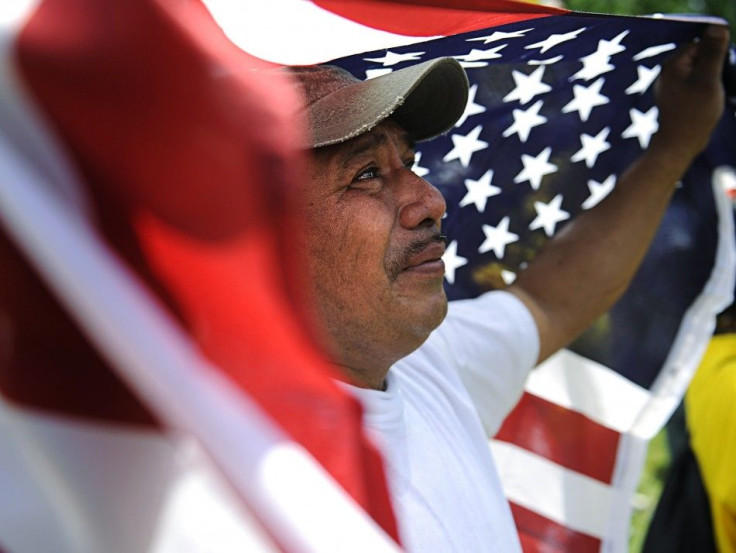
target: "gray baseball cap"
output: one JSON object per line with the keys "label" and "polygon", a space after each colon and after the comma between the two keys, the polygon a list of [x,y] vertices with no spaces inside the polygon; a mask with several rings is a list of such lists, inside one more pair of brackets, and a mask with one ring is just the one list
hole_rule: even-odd
{"label": "gray baseball cap", "polygon": [[328,65],[306,66],[295,66],[288,68],[297,79],[305,100],[303,111],[306,115],[310,134],[305,148],[315,148],[343,142],[369,131],[389,116],[400,125],[417,141],[430,139],[449,130],[463,114],[468,100],[468,79],[462,66],[453,58],[439,58],[402,69],[362,82],[343,69]]}

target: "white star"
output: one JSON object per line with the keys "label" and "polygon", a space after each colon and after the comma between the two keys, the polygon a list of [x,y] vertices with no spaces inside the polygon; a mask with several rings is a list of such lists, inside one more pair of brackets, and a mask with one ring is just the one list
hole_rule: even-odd
{"label": "white star", "polygon": [[610,132],[610,127],[606,127],[594,137],[584,133],[580,137],[582,148],[572,156],[571,160],[574,162],[585,160],[587,168],[592,168],[595,164],[599,155],[612,147],[606,140]]}
{"label": "white star", "polygon": [[526,49],[540,48],[540,53],[544,53],[553,47],[575,38],[586,29],[584,27],[564,34],[553,34],[543,41],[526,46]]}
{"label": "white star", "polygon": [[527,64],[533,66],[536,65],[551,65],[556,63],[564,58],[564,56],[560,55],[552,58],[535,60],[528,60]]}
{"label": "white star", "polygon": [[658,65],[652,68],[640,65],[637,68],[638,77],[636,81],[625,90],[626,94],[633,94],[637,93],[641,94],[647,91],[651,85],[657,78],[661,70],[661,66]]}
{"label": "white star", "polygon": [[498,259],[503,258],[506,246],[518,240],[519,236],[508,231],[510,219],[509,216],[505,216],[499,223],[497,227],[484,224],[482,228],[486,238],[479,248],[478,253],[485,253],[492,250]]}
{"label": "white star", "polygon": [[572,80],[577,79],[590,80],[614,69],[614,66],[610,62],[611,56],[623,52],[626,48],[621,45],[621,41],[628,33],[628,31],[624,31],[611,40],[603,40],[599,41],[596,51],[580,59],[583,63],[583,68],[572,76]]}
{"label": "white star", "polygon": [[[498,53],[508,45],[503,44],[486,50],[473,49],[467,54],[464,55],[452,56],[456,59],[462,62],[476,62],[500,58],[503,56]],[[486,62],[479,66],[487,66]]]}
{"label": "white star", "polygon": [[478,138],[482,129],[482,125],[478,125],[466,135],[454,134],[451,137],[453,144],[453,148],[444,156],[443,161],[448,162],[457,158],[464,167],[468,167],[473,153],[484,149],[488,147],[488,143]]}
{"label": "white star", "polygon": [[364,58],[365,61],[370,61],[383,64],[385,66],[392,66],[407,61],[416,61],[420,59],[421,55],[425,54],[425,52],[419,52],[395,53],[387,50],[385,56],[381,58]]}
{"label": "white star", "polygon": [[526,110],[514,109],[512,113],[514,119],[514,123],[502,133],[504,137],[508,137],[514,134],[518,134],[519,138],[522,143],[528,139],[531,129],[544,123],[547,122],[547,118],[538,114],[543,104],[543,100],[539,100]]}
{"label": "white star", "polygon": [[613,70],[614,66],[610,62],[610,56],[600,54],[596,52],[582,58],[583,68],[576,73],[571,78],[572,80],[577,79],[589,80],[605,73]]}
{"label": "white star", "polygon": [[475,103],[475,99],[478,88],[478,84],[474,84],[469,88],[468,101],[466,105],[465,110],[460,119],[456,122],[455,127],[460,127],[470,116],[482,113],[486,111],[486,109],[483,105]]}
{"label": "white star", "polygon": [[561,205],[563,197],[562,194],[557,194],[549,204],[543,202],[535,201],[534,206],[537,212],[537,216],[530,224],[529,229],[532,230],[543,228],[548,237],[552,237],[557,223],[561,222],[570,218],[569,213],[561,209]]}
{"label": "white star", "polygon": [[621,45],[621,41],[629,34],[629,31],[623,31],[618,35],[611,40],[600,40],[598,46],[597,50],[610,56],[620,53],[624,52],[626,49],[626,47]]}
{"label": "white star", "polygon": [[508,285],[512,284],[516,279],[517,275],[514,272],[506,270],[501,270],[500,275],[505,284]]}
{"label": "white star", "polygon": [[590,209],[602,201],[614,188],[616,181],[616,174],[611,174],[602,182],[598,182],[594,180],[588,180],[587,184],[590,192],[589,196],[582,204],[583,209]]}
{"label": "white star", "polygon": [[412,167],[412,171],[418,176],[423,178],[430,172],[429,169],[424,167],[420,165],[422,154],[421,152],[417,152],[416,154],[414,163]]}
{"label": "white star", "polygon": [[486,44],[497,41],[512,38],[522,37],[529,31],[533,29],[529,28],[523,30],[511,32],[495,31],[490,35],[468,39],[468,41],[482,41]]}
{"label": "white star", "polygon": [[621,136],[624,138],[629,138],[636,137],[639,141],[642,150],[647,147],[653,134],[657,132],[658,128],[658,108],[654,106],[644,113],[634,108],[629,110],[631,121],[631,125],[624,130]]}
{"label": "white star", "polygon": [[461,267],[467,264],[468,260],[465,258],[457,255],[457,241],[453,240],[448,246],[442,258],[445,265],[445,277],[450,284],[454,284],[456,270]]}
{"label": "white star", "polygon": [[516,70],[512,70],[512,76],[516,85],[514,89],[502,99],[505,102],[519,100],[522,105],[527,103],[533,99],[536,95],[545,93],[551,90],[550,86],[542,82],[545,66],[540,66],[528,75]]}
{"label": "white star", "polygon": [[371,79],[387,74],[391,73],[393,70],[390,68],[379,68],[375,69],[366,69],[366,79]]}
{"label": "white star", "polygon": [[467,189],[467,192],[459,204],[461,208],[472,203],[475,204],[476,208],[480,213],[484,212],[488,198],[497,195],[501,193],[501,189],[491,184],[493,176],[493,172],[490,168],[479,180],[465,179],[464,183]]}
{"label": "white star", "polygon": [[646,48],[642,51],[634,56],[633,59],[635,61],[639,61],[646,58],[653,57],[665,52],[673,50],[677,47],[675,43],[668,43],[666,44],[658,45]]}
{"label": "white star", "polygon": [[543,176],[556,172],[558,168],[556,165],[549,163],[549,158],[552,151],[551,147],[547,147],[536,156],[530,156],[522,153],[521,160],[524,166],[523,170],[514,178],[514,182],[519,184],[528,180],[534,190],[538,190],[540,186]]}
{"label": "white star", "polygon": [[600,78],[589,86],[577,85],[573,86],[574,99],[562,108],[562,113],[568,113],[572,111],[578,111],[581,121],[584,122],[588,119],[594,107],[604,105],[610,102],[609,98],[601,94],[600,91],[605,81],[604,78]]}

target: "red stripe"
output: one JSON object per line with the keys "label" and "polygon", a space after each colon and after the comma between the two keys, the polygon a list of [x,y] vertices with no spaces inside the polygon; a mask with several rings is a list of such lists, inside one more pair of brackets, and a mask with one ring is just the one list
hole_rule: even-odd
{"label": "red stripe", "polygon": [[584,533],[575,531],[516,504],[511,502],[511,509],[517,528],[524,553],[599,553],[602,544],[599,539]]}
{"label": "red stripe", "polygon": [[612,479],[620,435],[615,431],[601,425],[581,414],[525,392],[519,403],[505,421],[498,434],[496,439],[517,445],[562,466],[608,484]]}
{"label": "red stripe", "polygon": [[566,10],[506,0],[460,0],[451,2],[447,0],[355,0],[348,2],[341,0],[312,0],[315,4],[341,16],[370,27],[398,34],[413,36],[426,36],[449,35],[553,15],[568,13]]}
{"label": "red stripe", "polygon": [[152,427],[158,426],[156,419],[133,392],[110,369],[107,363],[93,347],[12,244],[4,233],[0,232],[0,264],[2,271],[0,282],[0,355],[0,392],[5,398],[23,406],[88,419]]}

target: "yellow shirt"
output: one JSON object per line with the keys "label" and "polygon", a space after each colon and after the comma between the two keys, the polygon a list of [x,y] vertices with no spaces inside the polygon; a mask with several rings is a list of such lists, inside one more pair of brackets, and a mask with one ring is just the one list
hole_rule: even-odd
{"label": "yellow shirt", "polygon": [[691,436],[691,445],[697,459],[709,498],[711,507],[716,542],[720,553],[736,553],[736,334],[724,334],[713,337],[697,372],[686,394],[686,409],[687,423]]}

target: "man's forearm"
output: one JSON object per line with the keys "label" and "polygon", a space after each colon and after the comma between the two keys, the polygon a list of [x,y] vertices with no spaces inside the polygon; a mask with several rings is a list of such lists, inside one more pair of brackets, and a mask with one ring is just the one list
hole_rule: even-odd
{"label": "man's forearm", "polygon": [[533,310],[537,323],[547,326],[539,331],[548,338],[542,341],[541,361],[579,334],[599,316],[610,308],[626,289],[642,260],[653,238],[678,182],[684,170],[654,149],[642,155],[619,179],[616,188],[605,200],[590,210],[579,215],[546,245],[526,271],[522,272],[510,290],[520,296]]}
{"label": "man's forearm", "polygon": [[723,112],[724,95],[720,74],[729,38],[726,28],[710,26],[699,41],[681,50],[664,65],[658,84],[657,101],[660,112],[660,128],[647,151],[621,175],[613,192],[593,209],[580,215],[553,238],[509,289],[521,298],[532,312],[540,332],[540,361],[571,341],[619,298],[629,284],[652,240],[678,182],[692,161],[706,146],[713,128]]}

